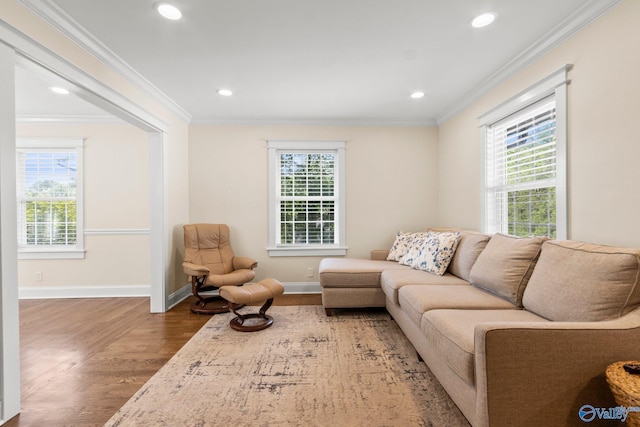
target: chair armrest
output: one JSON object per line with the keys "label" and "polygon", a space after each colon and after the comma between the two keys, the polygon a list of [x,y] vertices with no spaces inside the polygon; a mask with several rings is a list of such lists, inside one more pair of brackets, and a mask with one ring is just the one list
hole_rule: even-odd
{"label": "chair armrest", "polygon": [[208,276],[211,270],[204,266],[191,263],[187,262],[183,262],[182,266],[185,273],[190,276],[200,277],[203,276]]}
{"label": "chair armrest", "polygon": [[476,424],[481,426],[496,425],[583,425],[578,415],[582,405],[590,405],[596,408],[608,408],[617,406],[606,382],[605,371],[608,365],[616,361],[640,359],[640,309],[614,321],[591,322],[486,323],[476,326],[474,341],[475,346],[476,404]]}
{"label": "chair armrest", "polygon": [[389,250],[374,249],[375,250],[371,250],[371,254],[370,256],[371,260],[386,260],[388,256],[389,252]]}
{"label": "chair armrest", "polygon": [[258,261],[248,257],[234,257],[232,261],[234,270],[243,269],[253,269],[257,267],[258,263]]}

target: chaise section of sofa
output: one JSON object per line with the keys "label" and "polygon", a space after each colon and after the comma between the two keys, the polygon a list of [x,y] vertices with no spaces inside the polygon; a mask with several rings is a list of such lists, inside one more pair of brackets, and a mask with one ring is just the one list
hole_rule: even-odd
{"label": "chaise section of sofa", "polygon": [[[411,270],[408,266],[401,265],[396,262],[377,259],[331,258],[322,259],[318,268],[322,293],[322,302],[327,315],[333,315],[333,308],[385,307],[385,297],[380,286],[380,277],[383,271],[396,269],[401,270]],[[380,252],[376,251],[371,255],[376,258],[380,258]]]}
{"label": "chaise section of sofa", "polygon": [[469,276],[471,268],[491,237],[490,235],[465,230],[451,229],[432,229],[433,231],[456,232],[461,234],[459,242],[446,272],[440,276],[412,268],[397,261],[388,261],[390,250],[372,250],[370,259],[342,258],[327,258],[320,261],[319,270],[323,306],[328,315],[332,314],[334,308],[385,307],[389,298],[397,304],[398,300],[398,289],[407,285],[469,285]]}

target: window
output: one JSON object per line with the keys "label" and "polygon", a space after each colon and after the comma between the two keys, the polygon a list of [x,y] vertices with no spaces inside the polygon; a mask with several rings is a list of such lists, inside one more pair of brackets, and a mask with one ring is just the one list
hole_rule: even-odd
{"label": "window", "polygon": [[19,258],[83,258],[82,181],[83,139],[17,139],[17,162],[18,252]]}
{"label": "window", "polygon": [[537,235],[565,239],[567,233],[566,214],[566,72],[570,68],[566,67],[482,117],[485,134],[485,230],[492,233],[499,232],[517,236]]}
{"label": "window", "polygon": [[270,190],[269,195],[269,255],[274,256],[309,256],[346,255],[344,235],[344,151],[345,143],[329,141],[310,142],[268,141]]}
{"label": "window", "polygon": [[488,127],[487,132],[487,174],[488,190],[495,209],[495,218],[500,226],[499,231],[518,236],[537,235],[556,237],[556,208],[555,185],[556,175],[555,100],[545,99],[527,111],[518,113]]}

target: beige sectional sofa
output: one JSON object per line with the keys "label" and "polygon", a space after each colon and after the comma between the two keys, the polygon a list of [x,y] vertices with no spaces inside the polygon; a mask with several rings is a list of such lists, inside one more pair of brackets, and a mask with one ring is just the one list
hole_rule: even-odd
{"label": "beige sectional sofa", "polygon": [[321,261],[319,271],[324,308],[330,316],[334,309],[352,307],[385,307],[412,343],[419,354],[473,426],[543,426],[585,425],[578,412],[585,404],[595,408],[612,408],[617,406],[606,383],[604,372],[609,363],[624,360],[640,360],[640,250],[538,238],[516,238],[500,234],[490,235],[461,230],[436,230],[443,233],[460,232],[455,250],[443,275],[437,275],[387,259],[389,251],[372,251],[372,259],[327,258]]}

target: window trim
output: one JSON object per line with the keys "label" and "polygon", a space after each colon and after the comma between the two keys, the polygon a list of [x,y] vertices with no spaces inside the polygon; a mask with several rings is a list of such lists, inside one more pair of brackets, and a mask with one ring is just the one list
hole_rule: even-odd
{"label": "window trim", "polygon": [[[16,138],[16,153],[22,149],[37,150],[60,149],[75,150],[77,154],[76,187],[76,244],[72,246],[50,246],[28,247],[18,246],[18,259],[84,259],[85,255],[84,242],[84,226],[83,173],[83,166],[84,160],[83,156],[84,142],[84,138],[78,137],[64,137],[60,138],[52,137],[46,137],[44,138]],[[17,218],[18,221],[17,226],[21,225],[21,218]],[[19,181],[19,175],[15,179]],[[18,175],[21,172],[16,171]]]}
{"label": "window trim", "polygon": [[568,234],[567,183],[567,86],[570,82],[567,75],[573,66],[568,64],[504,102],[478,117],[482,134],[483,147],[482,154],[482,223],[484,232],[490,232],[492,228],[487,212],[487,173],[486,168],[487,128],[491,125],[534,104],[547,97],[553,96],[556,104],[556,239],[562,240],[567,239]]}
{"label": "window trim", "polygon": [[[334,141],[322,140],[318,141],[298,140],[267,140],[268,156],[268,184],[269,188],[268,197],[268,207],[269,211],[268,218],[269,224],[267,249],[269,256],[277,257],[284,256],[346,256],[346,225],[345,221],[346,215],[345,178],[346,174],[345,161],[345,155],[346,141]],[[317,151],[334,152],[336,156],[335,178],[337,197],[335,217],[337,222],[335,231],[338,235],[338,244],[325,244],[283,245],[277,244],[277,220],[279,213],[279,207],[277,203],[276,186],[276,177],[279,151],[298,151],[302,152]]]}

